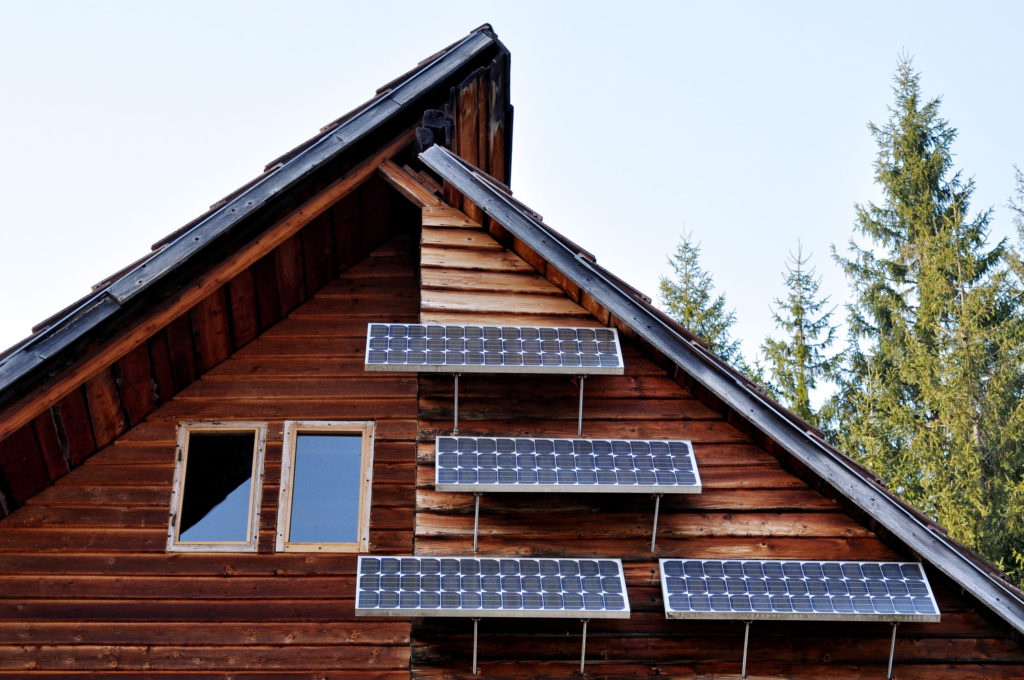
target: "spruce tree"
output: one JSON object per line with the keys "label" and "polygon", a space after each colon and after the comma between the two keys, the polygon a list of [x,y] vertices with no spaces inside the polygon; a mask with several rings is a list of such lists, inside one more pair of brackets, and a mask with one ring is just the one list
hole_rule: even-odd
{"label": "spruce tree", "polygon": [[775,299],[773,307],[774,324],[785,334],[783,339],[766,338],[762,344],[761,351],[767,363],[767,375],[772,394],[810,424],[819,425],[817,414],[811,405],[811,392],[819,385],[819,381],[831,379],[838,365],[839,356],[828,356],[828,351],[835,339],[836,327],[831,324],[832,309],[826,309],[828,298],[819,297],[820,281],[813,267],[807,268],[811,258],[803,256],[802,247],[798,242],[796,254],[790,252],[784,275],[787,294],[785,299]]}
{"label": "spruce tree", "polygon": [[711,273],[704,270],[700,263],[701,244],[693,241],[691,233],[681,235],[675,253],[667,259],[673,271],[672,278],[661,277],[659,285],[659,301],[664,311],[676,321],[705,340],[711,350],[727,362],[742,363],[742,358],[739,340],[731,338],[730,330],[736,319],[734,310],[727,310],[724,293],[713,297],[714,285]]}
{"label": "spruce tree", "polygon": [[991,209],[969,216],[974,184],[953,170],[952,146],[957,132],[939,115],[940,99],[922,100],[918,74],[904,58],[897,69],[889,121],[883,126],[869,126],[879,148],[874,177],[885,193],[881,203],[857,207],[856,232],[868,242],[863,246],[851,240],[846,257],[836,255],[850,282],[853,297],[847,311],[850,341],[839,393],[831,405],[834,435],[840,448],[854,455],[881,476],[893,490],[944,525],[952,536],[1008,569],[1013,568],[1014,548],[1024,544],[1021,515],[1024,466],[1024,310],[1007,243],[988,244]]}

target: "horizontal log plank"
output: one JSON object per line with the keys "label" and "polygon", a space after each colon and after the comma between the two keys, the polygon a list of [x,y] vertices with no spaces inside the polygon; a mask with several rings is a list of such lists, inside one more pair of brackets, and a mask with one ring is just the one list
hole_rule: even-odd
{"label": "horizontal log plank", "polygon": [[515,293],[564,297],[564,293],[554,285],[538,275],[527,272],[482,272],[428,267],[422,269],[421,279],[423,288],[451,291],[482,291],[486,292],[503,291]]}
{"label": "horizontal log plank", "polygon": [[457,290],[453,291],[434,289],[424,289],[421,295],[421,309],[425,311],[447,313],[466,312],[484,315],[494,313],[506,314],[519,312],[532,315],[549,315],[563,317],[577,317],[589,319],[590,313],[572,301],[562,297],[504,292],[505,291],[486,292]]}
{"label": "horizontal log plank", "polygon": [[365,619],[357,622],[323,623],[290,622],[286,623],[211,623],[201,626],[184,623],[142,623],[14,622],[0,622],[0,644],[91,645],[245,645],[293,645],[300,646],[323,645],[408,645],[410,637],[410,622],[393,619]]}

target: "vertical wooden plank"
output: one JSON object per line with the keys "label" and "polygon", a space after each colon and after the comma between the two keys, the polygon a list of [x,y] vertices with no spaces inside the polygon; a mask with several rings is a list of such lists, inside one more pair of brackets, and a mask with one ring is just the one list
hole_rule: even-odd
{"label": "vertical wooden plank", "polygon": [[174,380],[170,353],[166,331],[162,330],[150,338],[148,345],[149,356],[155,393],[155,400],[157,404],[166,403],[175,393]]}
{"label": "vertical wooden plank", "polygon": [[361,192],[357,190],[334,205],[328,213],[332,227],[334,246],[334,275],[358,261],[363,251],[362,242],[362,231],[359,224],[360,206],[360,198]]}
{"label": "vertical wooden plank", "polygon": [[490,83],[486,71],[482,71],[477,79],[476,113],[477,117],[476,127],[477,139],[477,167],[481,168],[484,172],[488,172],[490,161],[488,153],[488,128],[490,93]]}
{"label": "vertical wooden plank", "polygon": [[69,394],[53,408],[54,421],[60,437],[62,432],[67,447],[68,455],[72,466],[78,465],[94,452],[97,448],[83,388],[79,388]]}
{"label": "vertical wooden plank", "polygon": [[253,265],[253,269],[255,278],[257,307],[260,329],[265,330],[278,322],[282,318],[278,292],[275,253],[270,253],[259,260]]}
{"label": "vertical wooden plank", "polygon": [[275,251],[279,299],[281,315],[285,316],[302,302],[304,288],[303,283],[301,237],[297,234],[281,244]]}
{"label": "vertical wooden plank", "polygon": [[0,442],[0,466],[6,478],[8,486],[14,497],[14,503],[20,505],[37,493],[50,485],[50,478],[32,424],[28,423]]}
{"label": "vertical wooden plank", "polygon": [[70,463],[67,456],[66,445],[62,445],[61,440],[58,434],[52,410],[48,409],[33,420],[33,425],[43,458],[50,480],[54,481],[65,474],[70,470]]}
{"label": "vertical wooden plank", "polygon": [[175,393],[179,392],[193,382],[197,376],[191,316],[186,313],[171,322],[165,329],[167,337]]}
{"label": "vertical wooden plank", "polygon": [[310,298],[332,279],[332,257],[331,238],[328,219],[326,215],[321,215],[307,226],[300,232],[305,276],[305,297]]}
{"label": "vertical wooden plank", "polygon": [[[393,233],[394,223],[392,212],[392,201],[398,194],[381,179],[376,176],[361,187],[360,196],[360,221],[358,228],[363,234],[361,242],[362,254],[371,251],[388,241]],[[398,198],[406,205],[413,205],[404,198]]]}
{"label": "vertical wooden plank", "polygon": [[256,337],[259,332],[259,315],[256,299],[256,283],[254,269],[250,267],[240,273],[228,283],[227,288],[230,312],[232,339],[235,348],[242,347]]}
{"label": "vertical wooden plank", "polygon": [[196,365],[201,375],[231,355],[231,333],[225,288],[222,287],[198,303],[190,312],[194,337],[194,344],[196,351]]}
{"label": "vertical wooden plank", "polygon": [[99,372],[84,384],[88,407],[97,446],[101,449],[110,443],[127,429],[127,422],[121,404],[110,368]]}
{"label": "vertical wooden plank", "polygon": [[114,373],[121,402],[130,425],[138,424],[155,408],[156,402],[154,394],[154,387],[148,349],[146,345],[140,345],[128,353],[115,364]]}
{"label": "vertical wooden plank", "polygon": [[[456,120],[456,137],[458,141],[458,155],[470,164],[479,167],[479,151],[478,144],[479,140],[478,125],[479,117],[477,112],[478,94],[478,77],[463,83],[458,94],[458,114]],[[474,204],[464,200],[462,208],[468,217],[478,222],[482,220],[483,215],[481,210]]]}
{"label": "vertical wooden plank", "polygon": [[490,94],[488,128],[488,164],[487,171],[494,177],[507,185],[510,184],[509,156],[506,152],[510,141],[506,136],[512,114],[512,110],[509,101],[509,53],[503,52],[498,55],[492,63],[490,69]]}

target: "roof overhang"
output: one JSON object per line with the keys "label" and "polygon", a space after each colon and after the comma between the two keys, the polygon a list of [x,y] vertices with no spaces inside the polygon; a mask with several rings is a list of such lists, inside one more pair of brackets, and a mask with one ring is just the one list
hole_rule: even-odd
{"label": "roof overhang", "polygon": [[204,216],[179,231],[153,253],[47,322],[40,330],[0,356],[0,405],[10,403],[79,358],[88,348],[128,322],[148,304],[172,294],[184,282],[224,252],[263,230],[278,212],[285,211],[302,188],[319,179],[326,169],[356,161],[367,152],[368,144],[394,131],[395,126],[412,126],[431,96],[440,95],[442,87],[454,85],[472,69],[487,64],[496,54],[507,51],[488,25],[484,25],[380,90],[374,99],[325,129],[321,134],[271,165],[264,174],[228,198]]}

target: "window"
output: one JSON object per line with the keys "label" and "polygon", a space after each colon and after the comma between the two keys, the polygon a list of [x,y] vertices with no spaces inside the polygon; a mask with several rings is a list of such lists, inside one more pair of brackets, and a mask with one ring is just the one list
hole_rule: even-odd
{"label": "window", "polygon": [[266,425],[262,423],[184,423],[179,425],[167,550],[174,551],[221,552],[228,551],[255,551],[257,546],[258,523],[266,433]]}
{"label": "window", "polygon": [[277,538],[277,551],[366,552],[369,545],[369,525],[374,425],[370,422],[323,422],[287,421],[285,425]]}

